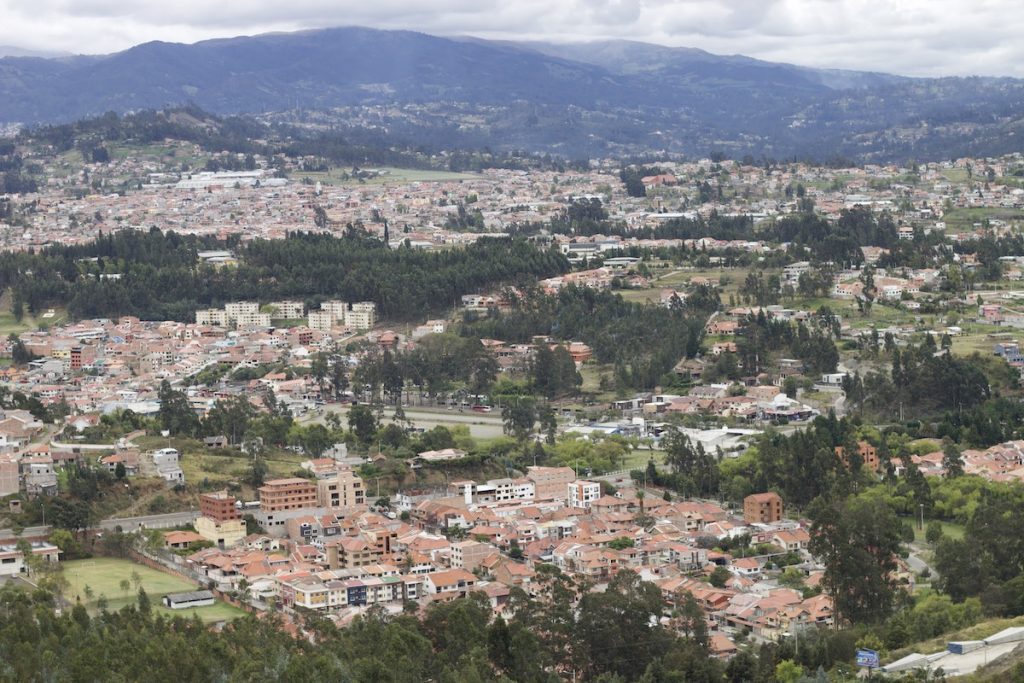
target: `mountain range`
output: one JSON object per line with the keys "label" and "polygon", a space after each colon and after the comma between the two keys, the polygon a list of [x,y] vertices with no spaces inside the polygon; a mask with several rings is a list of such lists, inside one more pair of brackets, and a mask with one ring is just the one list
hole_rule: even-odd
{"label": "mountain range", "polygon": [[150,42],[106,56],[0,57],[0,122],[44,123],[191,102],[213,113],[290,116],[289,112],[318,111],[339,126],[362,121],[387,128],[416,143],[419,136],[441,146],[473,144],[586,156],[673,152],[693,154],[719,150],[730,156],[845,156],[863,159],[930,158],[1015,151],[1024,128],[1024,81],[1007,78],[958,78],[922,79],[867,72],[817,69],[628,41],[557,44],[440,37],[414,32],[349,27],[203,41],[193,44]]}

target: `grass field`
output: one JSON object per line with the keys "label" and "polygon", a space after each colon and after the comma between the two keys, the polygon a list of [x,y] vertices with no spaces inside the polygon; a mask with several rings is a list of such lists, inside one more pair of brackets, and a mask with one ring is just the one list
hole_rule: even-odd
{"label": "grass field", "polygon": [[[948,522],[940,521],[943,529],[944,536],[953,539],[962,539],[966,530],[963,525]],[[931,520],[925,519],[925,529],[920,531],[917,527],[917,520],[908,516],[903,518],[903,521],[909,522],[913,525],[915,536],[915,541],[925,543],[925,534],[927,527]]]}
{"label": "grass field", "polygon": [[[161,605],[161,598],[168,593],[196,590],[196,584],[127,560],[107,558],[71,561],[63,564],[64,574],[70,584],[65,595],[72,601],[80,598],[87,609],[95,611],[99,596],[106,596],[108,603],[108,610],[115,611],[125,606],[136,602],[137,590],[133,582],[133,574],[137,573],[141,581],[141,586],[149,595],[155,611],[169,615],[175,615],[191,618],[193,613],[206,623],[235,618],[244,614],[243,611],[224,603],[218,603],[213,606],[183,610],[172,610]],[[93,594],[92,599],[86,599],[85,586],[91,587]],[[126,592],[120,585],[124,579],[132,584]]]}
{"label": "grass field", "polygon": [[1024,210],[1000,207],[978,207],[974,208],[957,208],[945,213],[943,219],[947,227],[947,231],[957,231],[971,228],[974,223],[980,223],[986,219],[995,220],[1011,221],[1024,219]]}

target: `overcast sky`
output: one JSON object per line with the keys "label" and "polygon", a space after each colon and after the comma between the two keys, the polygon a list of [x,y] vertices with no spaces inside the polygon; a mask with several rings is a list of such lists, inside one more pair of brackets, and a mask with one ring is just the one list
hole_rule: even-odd
{"label": "overcast sky", "polygon": [[411,29],[442,35],[473,35],[485,38],[567,40],[619,38],[701,48],[720,54],[744,54],[764,59],[814,66],[872,70],[923,76],[982,74],[1024,77],[1024,2],[1018,0],[361,0],[0,0],[0,45],[81,53],[108,53],[150,40],[192,42],[210,38],[345,25]]}

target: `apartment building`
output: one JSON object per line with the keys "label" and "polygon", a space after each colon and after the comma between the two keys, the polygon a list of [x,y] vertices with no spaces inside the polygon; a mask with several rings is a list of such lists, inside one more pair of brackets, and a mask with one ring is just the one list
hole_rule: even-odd
{"label": "apartment building", "polygon": [[321,312],[329,314],[334,322],[344,324],[347,311],[348,311],[348,303],[343,301],[335,300],[330,300],[321,303]]}
{"label": "apartment building", "polygon": [[569,467],[548,467],[532,466],[527,468],[526,478],[534,483],[534,496],[536,501],[565,500],[567,496],[567,485],[575,481],[576,477],[574,470]]}
{"label": "apartment building", "polygon": [[322,311],[311,311],[307,317],[307,326],[312,330],[322,331],[327,332],[331,329],[337,319],[328,311],[320,310]]}
{"label": "apartment building", "polygon": [[317,505],[330,508],[347,507],[362,505],[366,502],[364,481],[358,475],[351,471],[345,469],[333,477],[316,481]]}
{"label": "apartment building", "polygon": [[225,490],[204,494],[200,495],[200,508],[201,516],[197,518],[194,524],[197,533],[205,539],[212,542],[220,548],[229,548],[238,544],[245,538],[247,530],[246,525],[236,504],[236,499]]}
{"label": "apartment building", "polygon": [[299,301],[278,301],[269,304],[274,310],[272,317],[278,319],[295,319],[304,317],[306,312],[304,303]]}
{"label": "apartment building", "polygon": [[595,482],[580,480],[568,484],[567,489],[567,505],[571,508],[589,509],[592,503],[601,497],[601,487],[599,482]]}
{"label": "apartment building", "polygon": [[317,507],[317,485],[310,480],[299,478],[285,478],[268,481],[258,489],[261,512],[269,513]]}
{"label": "apartment building", "polygon": [[359,330],[371,329],[376,323],[376,304],[372,302],[361,302],[352,304],[351,308],[345,312],[345,326]]}
{"label": "apartment building", "polygon": [[196,324],[206,326],[215,326],[226,327],[228,324],[228,317],[226,311],[221,309],[204,309],[196,311]]}
{"label": "apartment building", "polygon": [[783,506],[781,497],[772,491],[765,493],[753,494],[744,498],[744,520],[748,523],[758,523],[769,524],[781,521],[783,514]]}

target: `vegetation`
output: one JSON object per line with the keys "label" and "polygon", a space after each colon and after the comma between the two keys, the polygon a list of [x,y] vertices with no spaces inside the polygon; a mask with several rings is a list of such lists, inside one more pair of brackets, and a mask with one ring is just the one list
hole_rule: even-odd
{"label": "vegetation", "polygon": [[[323,234],[293,233],[285,240],[256,240],[242,245],[236,237],[225,241],[153,231],[124,231],[102,236],[82,246],[52,246],[37,254],[6,252],[0,256],[0,290],[11,285],[15,295],[33,313],[45,307],[66,304],[71,317],[115,317],[128,314],[147,319],[191,320],[195,309],[241,300],[266,301],[277,298],[301,298],[314,305],[331,297],[349,301],[375,301],[382,315],[408,320],[449,305],[464,294],[496,288],[502,284],[563,273],[569,266],[559,253],[539,250],[523,241],[486,239],[462,249],[429,252],[404,248],[392,250],[353,225],[348,237],[339,238]],[[217,268],[198,262],[199,249],[234,249],[241,260],[236,268]],[[100,278],[105,273],[120,273],[120,279]]]}

